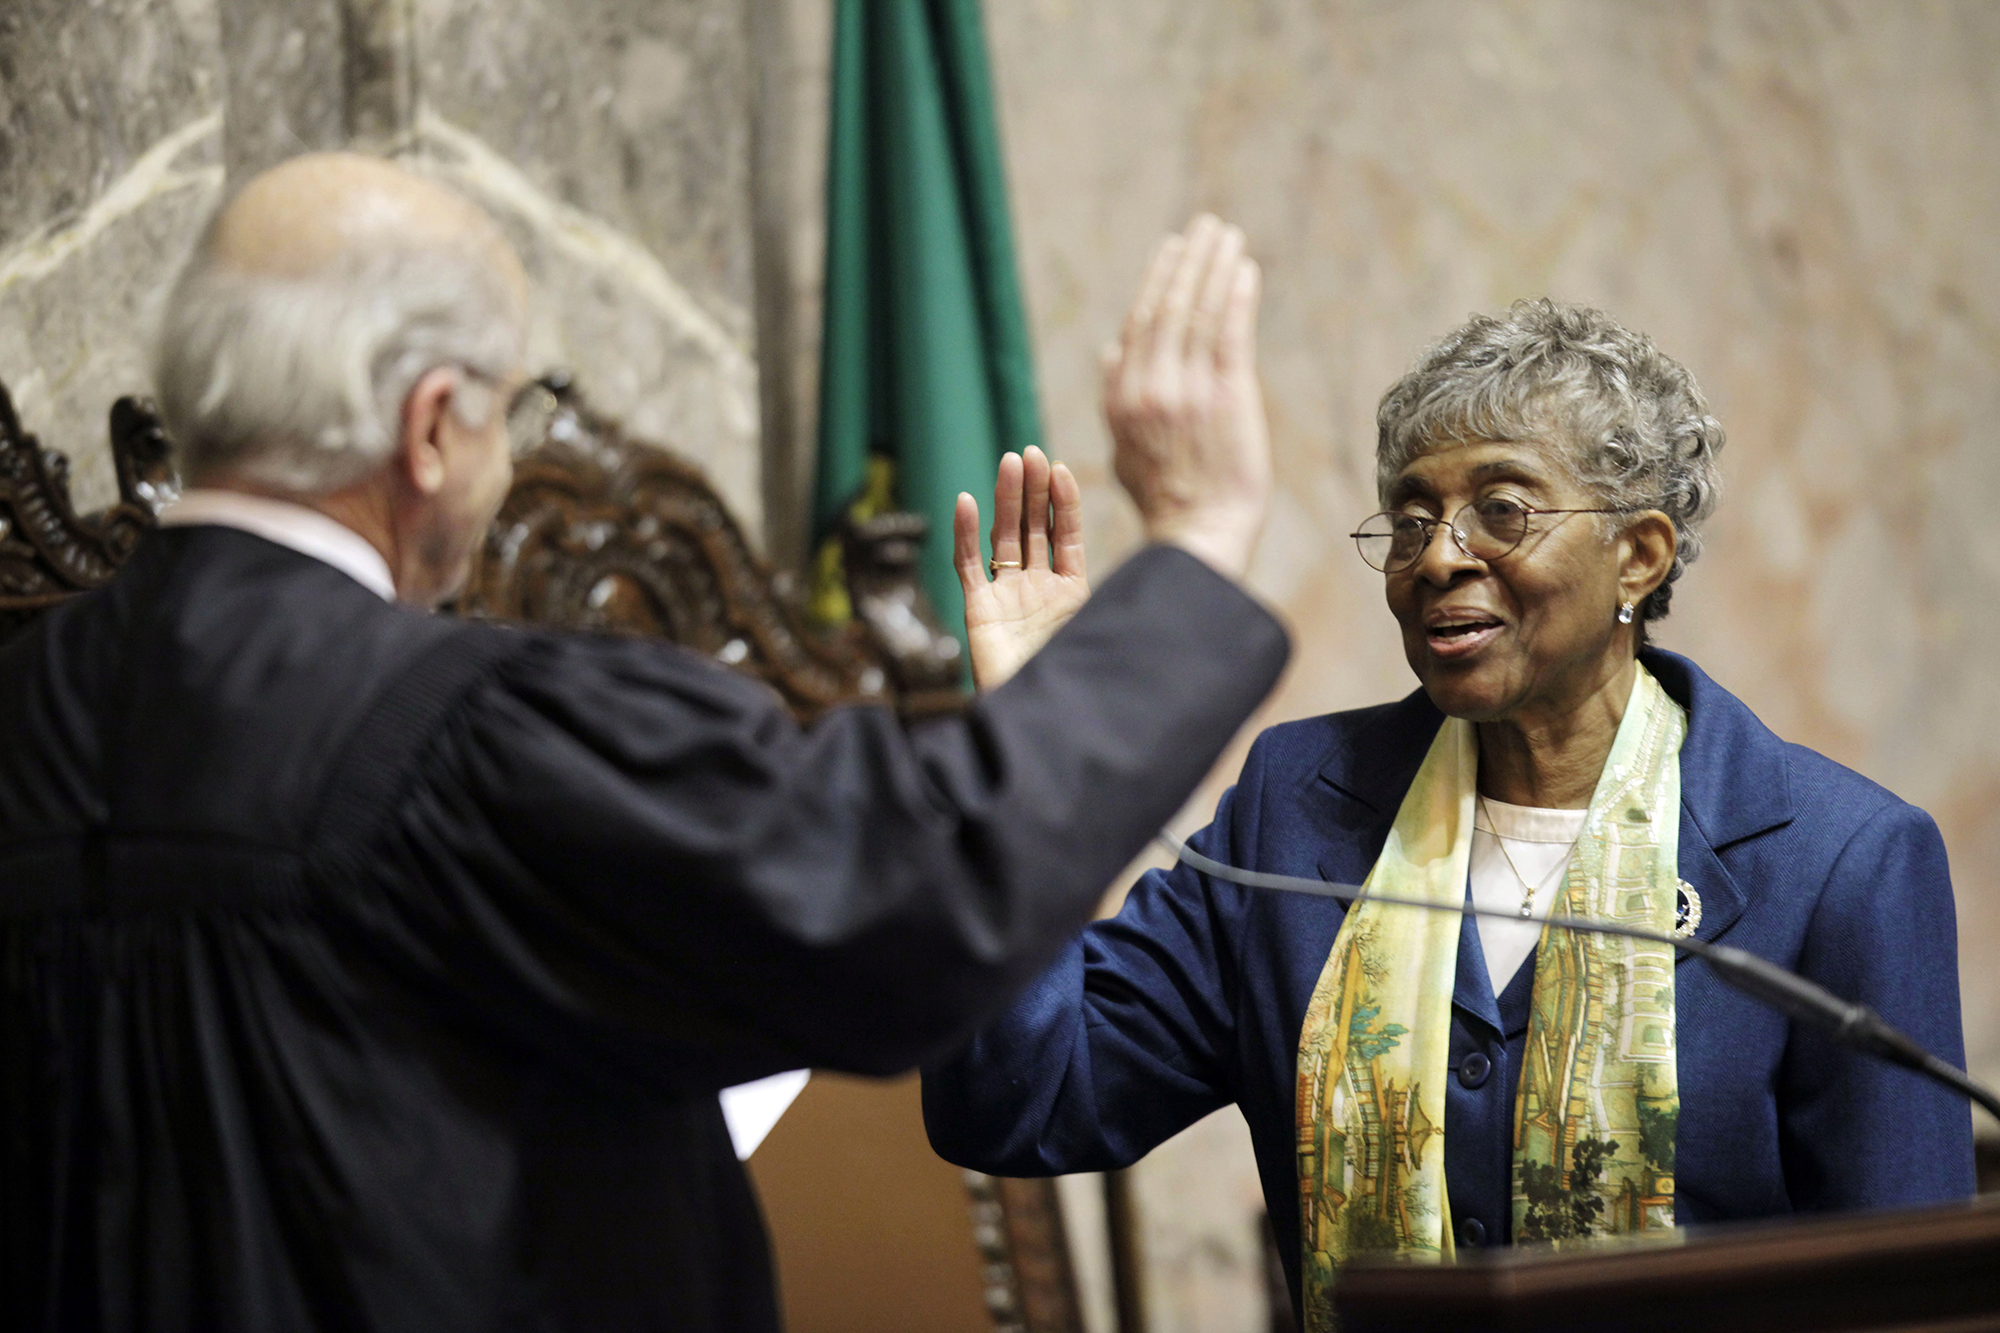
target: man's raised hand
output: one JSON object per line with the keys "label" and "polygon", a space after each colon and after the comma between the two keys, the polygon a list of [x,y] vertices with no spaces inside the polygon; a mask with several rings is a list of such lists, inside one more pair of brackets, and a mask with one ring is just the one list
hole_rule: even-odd
{"label": "man's raised hand", "polygon": [[1150,540],[1179,544],[1231,578],[1243,576],[1268,506],[1271,478],[1268,433],[1255,364],[1255,325],[1260,289],[1259,267],[1244,255],[1243,233],[1203,214],[1182,234],[1168,237],[1158,249],[1119,338],[1103,355],[1105,409],[1114,444],[1114,471],[1136,504]]}
{"label": "man's raised hand", "polygon": [[1030,446],[1023,455],[1005,454],[996,477],[991,571],[981,561],[978,505],[972,495],[960,493],[954,515],[955,562],[965,596],[967,637],[975,685],[983,693],[1010,678],[1088,599],[1079,487],[1066,465],[1053,464],[1039,448]]}
{"label": "man's raised hand", "polygon": [[[1260,291],[1259,267],[1245,255],[1242,231],[1204,214],[1159,246],[1118,339],[1103,357],[1105,413],[1113,439],[1114,471],[1138,507],[1149,540],[1180,545],[1232,579],[1244,575],[1268,505],[1271,480],[1268,434],[1255,364],[1255,324]],[[992,570],[980,563],[977,502],[961,493],[954,516],[955,559],[966,601],[966,624],[975,684],[984,691],[1004,682],[1087,601],[1080,492],[1070,471],[1031,446],[1023,456],[1005,455],[996,480]]]}

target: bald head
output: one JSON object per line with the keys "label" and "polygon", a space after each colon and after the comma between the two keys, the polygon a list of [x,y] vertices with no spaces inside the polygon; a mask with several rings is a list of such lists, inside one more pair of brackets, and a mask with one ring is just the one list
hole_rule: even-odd
{"label": "bald head", "polygon": [[333,152],[298,156],[258,174],[216,216],[204,243],[213,263],[235,272],[283,278],[309,278],[356,256],[393,249],[429,249],[454,252],[488,263],[517,290],[525,291],[525,278],[518,259],[490,217],[456,192],[385,160],[353,153]]}
{"label": "bald head", "polygon": [[167,304],[154,368],[161,412],[180,452],[182,474],[198,484],[222,476],[291,494],[325,494],[385,467],[396,444],[404,401],[427,370],[446,366],[496,385],[520,376],[525,337],[528,285],[520,262],[491,218],[456,192],[387,161],[348,152],[296,157],[257,175],[228,201],[207,228]]}

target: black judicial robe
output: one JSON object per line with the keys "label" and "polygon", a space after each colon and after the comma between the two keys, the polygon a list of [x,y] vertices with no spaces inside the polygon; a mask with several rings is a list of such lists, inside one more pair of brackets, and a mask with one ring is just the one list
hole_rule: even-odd
{"label": "black judicial robe", "polygon": [[1272,684],[1287,652],[1282,629],[1238,589],[1173,548],[1140,552],[1018,677],[958,718],[905,729],[881,708],[847,708],[802,731],[764,685],[659,643],[472,626],[388,605],[332,567],[233,529],[188,527],[151,535],[109,588],[62,606],[0,656],[0,1323],[10,1329],[773,1329],[778,1321],[763,1227],[714,1095],[720,1087],[800,1065],[887,1074],[945,1050],[1045,966],[1088,916],[1102,888],[1173,812]]}

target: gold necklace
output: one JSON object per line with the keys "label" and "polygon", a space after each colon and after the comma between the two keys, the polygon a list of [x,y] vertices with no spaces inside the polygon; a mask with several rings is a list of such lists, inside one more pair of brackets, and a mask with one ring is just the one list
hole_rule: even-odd
{"label": "gold necklace", "polygon": [[1502,853],[1504,860],[1524,890],[1524,895],[1519,911],[1520,917],[1527,918],[1533,915],[1537,886],[1530,885],[1513,860],[1506,844],[1506,839],[1500,834],[1491,817],[1490,808],[1485,801],[1482,793],[1477,793],[1476,798],[1487,819],[1488,829]]}

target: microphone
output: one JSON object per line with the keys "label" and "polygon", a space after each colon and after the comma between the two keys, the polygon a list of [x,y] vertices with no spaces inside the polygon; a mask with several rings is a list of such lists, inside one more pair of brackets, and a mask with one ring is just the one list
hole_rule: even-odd
{"label": "microphone", "polygon": [[2000,1098],[1956,1067],[1930,1053],[1867,1006],[1843,1000],[1811,981],[1743,949],[1616,924],[1556,915],[1524,917],[1515,912],[1384,895],[1356,886],[1315,879],[1239,869],[1208,857],[1162,831],[1156,839],[1182,863],[1212,877],[1250,888],[1330,898],[1347,906],[1362,898],[1379,903],[1554,926],[1563,930],[1636,938],[1683,949],[1708,962],[1718,977],[1727,984],[1798,1021],[1823,1030],[1840,1043],[1921,1074],[1975,1102],[2000,1121]]}

